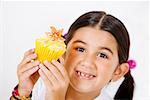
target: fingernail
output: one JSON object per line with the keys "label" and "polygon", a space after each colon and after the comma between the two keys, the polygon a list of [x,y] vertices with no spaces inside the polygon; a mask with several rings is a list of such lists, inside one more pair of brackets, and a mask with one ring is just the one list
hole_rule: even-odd
{"label": "fingernail", "polygon": [[41,61],[36,61],[36,65],[37,63],[39,66],[40,62]]}
{"label": "fingernail", "polygon": [[33,48],[29,50],[32,52],[34,52],[34,48]]}
{"label": "fingernail", "polygon": [[44,63],[48,63],[47,59],[46,61],[45,59]]}
{"label": "fingernail", "polygon": [[39,69],[39,66],[34,67],[37,69]]}
{"label": "fingernail", "polygon": [[42,70],[40,68],[38,71],[40,75],[42,71]]}
{"label": "fingernail", "polygon": [[32,62],[30,63],[34,62],[33,58],[30,62]]}
{"label": "fingernail", "polygon": [[39,64],[40,69],[42,66],[42,64]]}
{"label": "fingernail", "polygon": [[38,60],[34,60],[38,63],[40,63],[40,61]]}
{"label": "fingernail", "polygon": [[37,54],[33,54],[34,57],[37,57]]}
{"label": "fingernail", "polygon": [[56,60],[52,60],[52,63],[56,62],[54,61]]}

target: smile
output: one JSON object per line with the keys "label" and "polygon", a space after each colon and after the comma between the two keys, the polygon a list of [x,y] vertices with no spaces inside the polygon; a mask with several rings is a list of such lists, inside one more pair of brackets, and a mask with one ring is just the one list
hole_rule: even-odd
{"label": "smile", "polygon": [[76,70],[76,74],[79,78],[83,79],[90,80],[96,77],[96,76],[89,73],[83,72]]}

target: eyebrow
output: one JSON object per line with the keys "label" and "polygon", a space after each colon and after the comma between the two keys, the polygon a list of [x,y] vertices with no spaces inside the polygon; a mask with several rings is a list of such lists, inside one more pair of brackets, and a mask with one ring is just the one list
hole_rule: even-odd
{"label": "eyebrow", "polygon": [[83,41],[79,40],[77,40],[72,43],[82,43],[86,45],[87,43]]}
{"label": "eyebrow", "polygon": [[108,51],[113,55],[113,53],[111,49],[106,47],[99,47],[100,49],[104,49]]}
{"label": "eyebrow", "polygon": [[[104,49],[108,51],[113,55],[113,53],[111,49],[107,47],[101,47],[101,46],[98,48],[103,49]],[[72,43],[82,43],[86,45],[87,45],[87,43],[81,40],[77,40]]]}

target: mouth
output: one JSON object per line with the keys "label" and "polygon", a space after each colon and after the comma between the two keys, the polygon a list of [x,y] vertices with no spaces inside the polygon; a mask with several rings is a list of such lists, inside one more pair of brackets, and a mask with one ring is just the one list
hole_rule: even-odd
{"label": "mouth", "polygon": [[96,77],[96,75],[90,73],[77,70],[75,72],[78,77],[82,79],[90,80]]}

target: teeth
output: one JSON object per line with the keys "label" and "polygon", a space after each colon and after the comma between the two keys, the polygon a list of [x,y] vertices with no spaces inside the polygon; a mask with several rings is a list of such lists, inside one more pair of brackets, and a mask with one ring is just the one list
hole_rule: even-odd
{"label": "teeth", "polygon": [[89,78],[92,78],[93,76],[91,74]]}
{"label": "teeth", "polygon": [[80,72],[78,71],[77,72],[77,73],[80,77]]}
{"label": "teeth", "polygon": [[85,76],[85,74],[81,73],[81,76]]}
{"label": "teeth", "polygon": [[79,71],[77,71],[77,73],[78,75],[87,79],[93,78],[95,76],[92,75],[88,75],[90,74],[83,73]]}
{"label": "teeth", "polygon": [[89,77],[88,73],[87,75],[86,73],[85,77]]}

